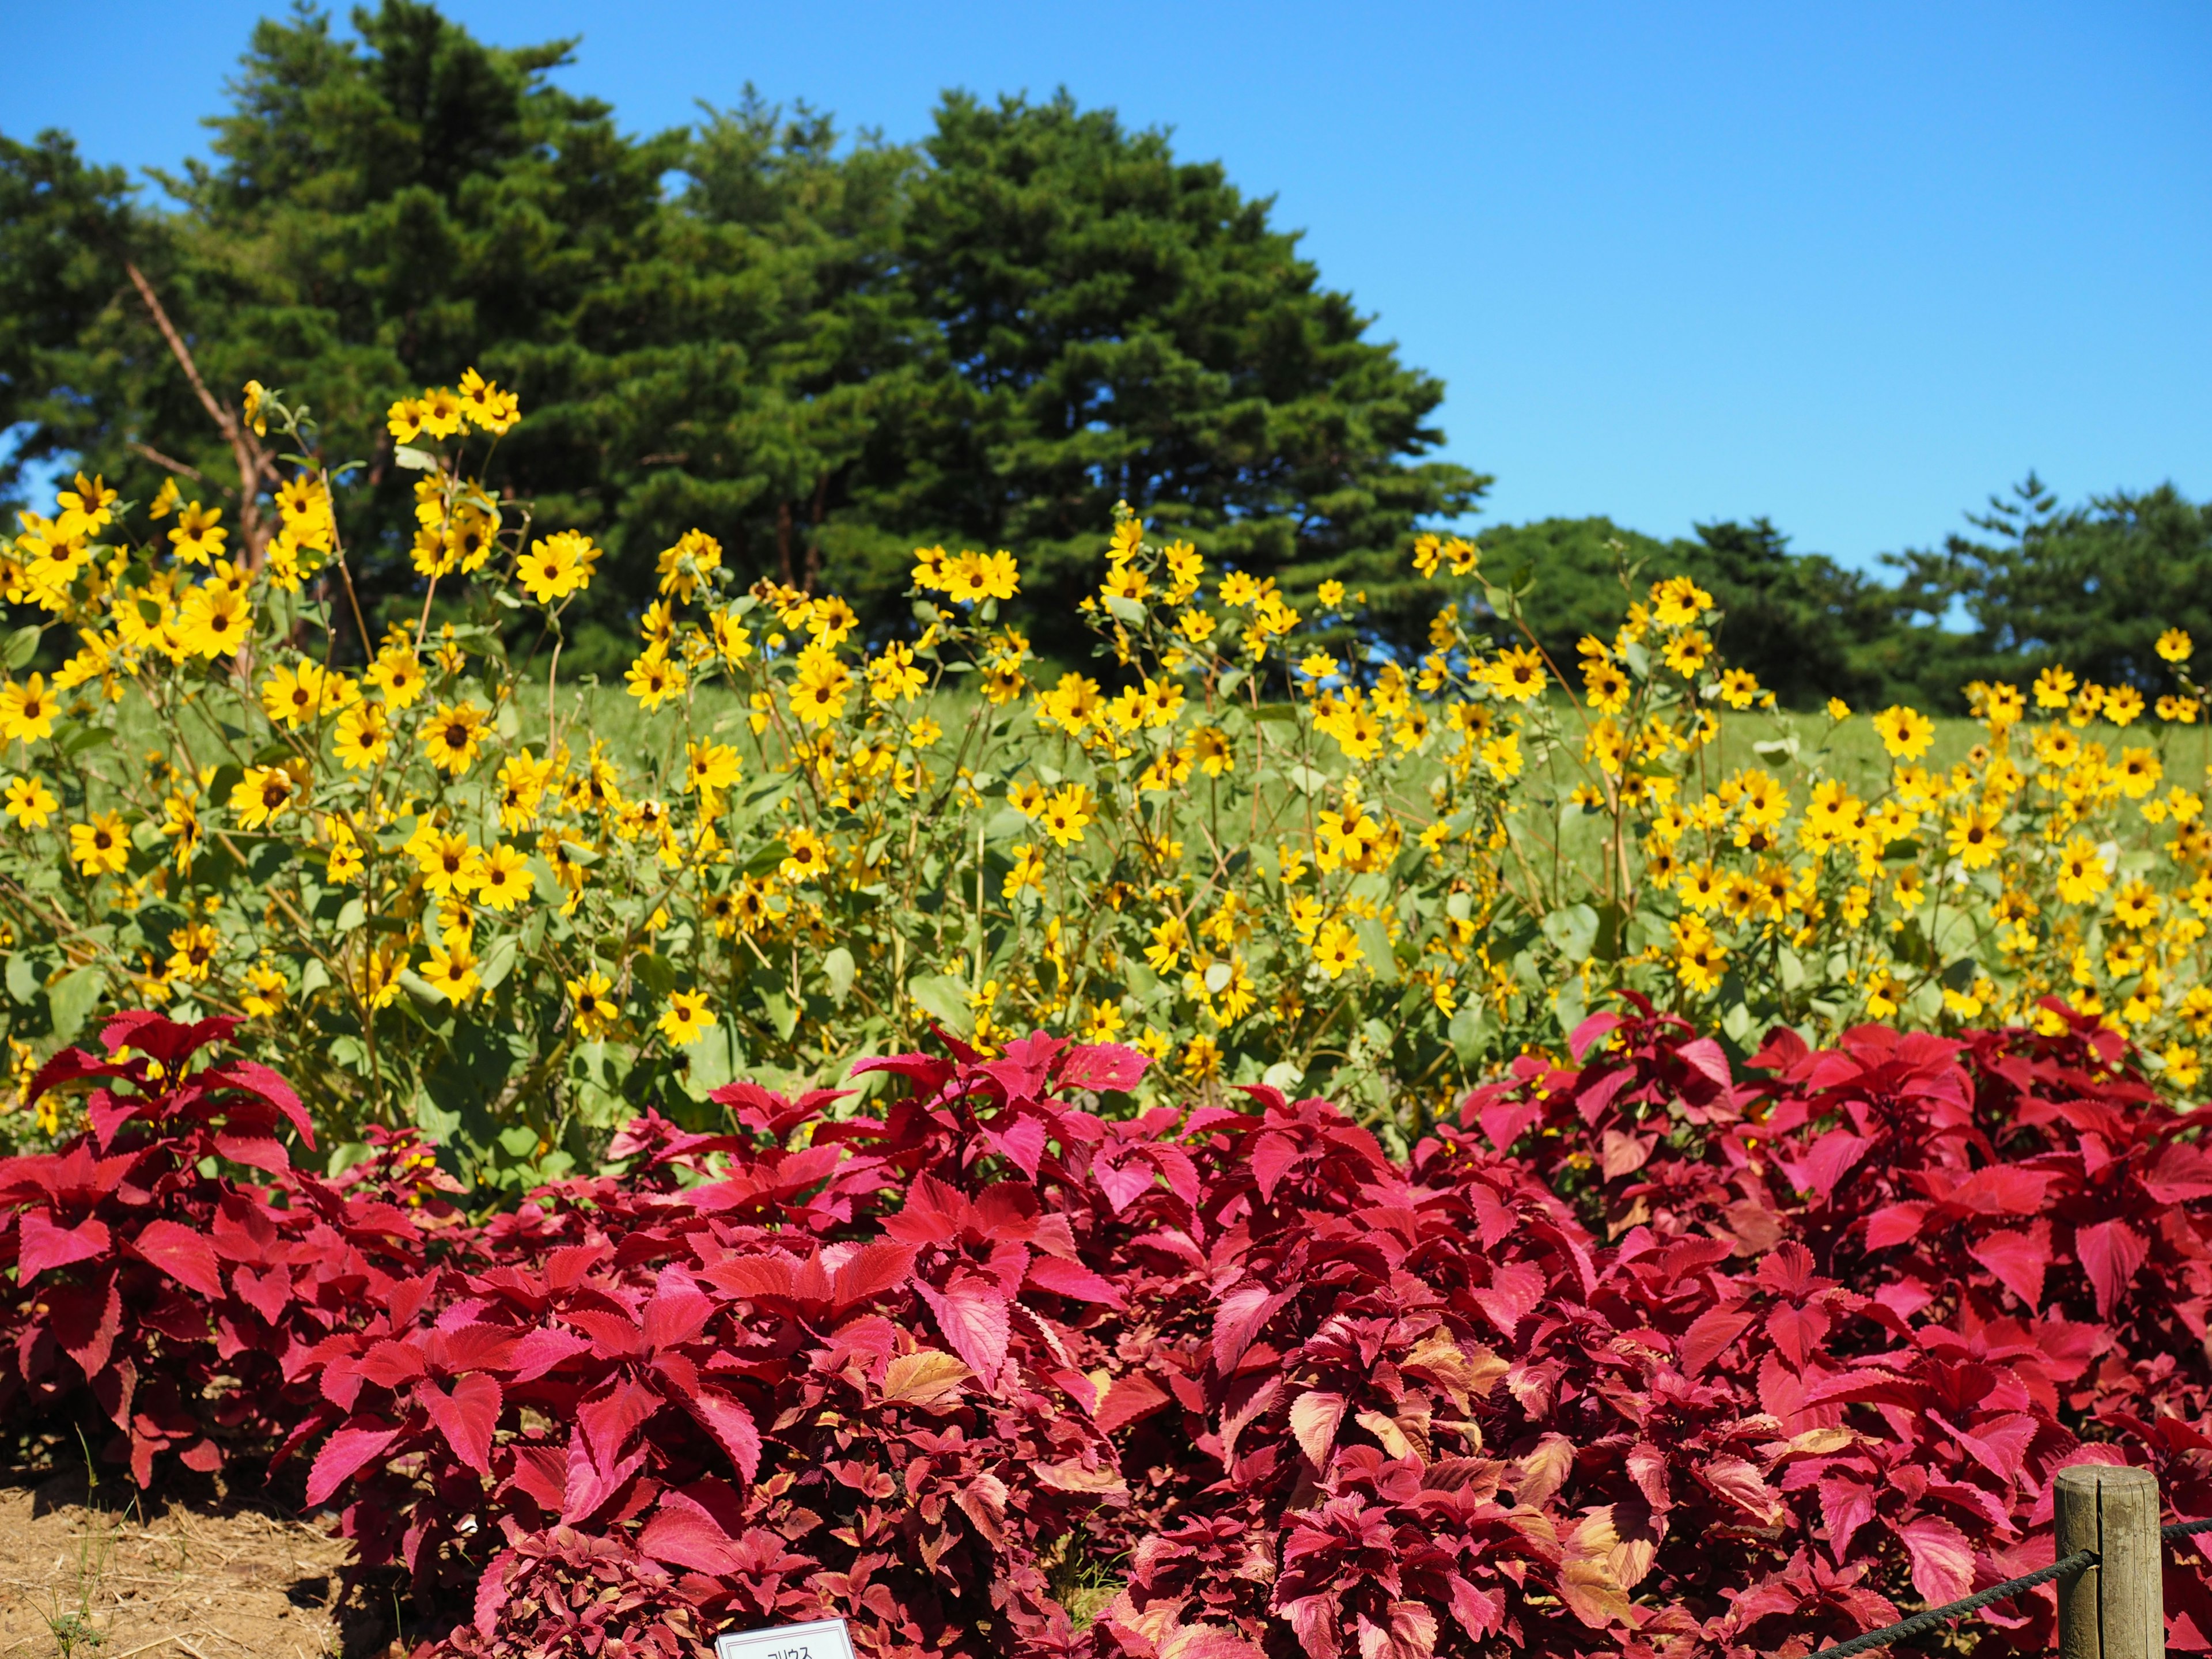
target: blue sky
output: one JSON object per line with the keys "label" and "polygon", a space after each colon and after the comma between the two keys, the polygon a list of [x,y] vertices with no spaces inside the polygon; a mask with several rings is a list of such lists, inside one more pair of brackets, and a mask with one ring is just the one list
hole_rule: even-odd
{"label": "blue sky", "polygon": [[[1936,542],[1967,507],[2034,467],[2067,497],[2171,480],[2199,500],[2212,493],[2212,9],[2196,3],[1523,6],[891,5],[452,1],[447,12],[502,44],[581,35],[567,85],[607,98],[634,130],[684,122],[696,99],[734,102],[745,82],[902,138],[921,137],[940,88],[1073,94],[1138,125],[1172,126],[1182,155],[1221,160],[1246,191],[1270,195],[1330,284],[1348,289],[1407,359],[1445,378],[1447,454],[1498,476],[1484,520],[1601,513],[1657,534],[1686,533],[1694,520],[1766,514],[1803,549],[1863,564],[1881,550]],[[11,8],[0,33],[0,131],[67,126],[96,160],[165,167],[195,151],[259,5],[169,2]]]}

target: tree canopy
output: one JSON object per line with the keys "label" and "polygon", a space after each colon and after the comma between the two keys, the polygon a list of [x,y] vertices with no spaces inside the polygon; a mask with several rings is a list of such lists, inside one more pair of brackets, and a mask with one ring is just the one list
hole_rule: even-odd
{"label": "tree canopy", "polygon": [[475,367],[520,392],[528,417],[495,454],[488,478],[549,524],[586,529],[610,550],[604,619],[644,599],[657,552],[694,525],[718,537],[741,573],[833,585],[874,615],[891,610],[918,543],[1020,547],[1030,573],[1030,613],[1052,635],[1098,566],[1117,499],[1246,568],[1298,582],[1397,566],[1418,524],[1467,512],[1488,481],[1433,458],[1443,385],[1368,336],[1370,324],[1217,164],[1178,161],[1166,133],[1127,130],[1110,111],[948,93],[918,148],[840,134],[826,114],[744,95],[680,131],[626,136],[608,106],[553,84],[574,46],[489,46],[421,0],[386,0],[343,38],[312,7],[258,25],[214,130],[213,160],[161,178],[161,202],[79,157],[66,136],[1,141],[0,423],[17,432],[16,465],[64,457],[150,492],[166,465],[221,479],[225,447],[124,274],[126,259],[144,270],[210,386],[228,395],[251,377],[310,398],[334,454],[366,457],[370,534],[355,550],[375,590],[406,588],[410,496],[381,422],[390,401]]}

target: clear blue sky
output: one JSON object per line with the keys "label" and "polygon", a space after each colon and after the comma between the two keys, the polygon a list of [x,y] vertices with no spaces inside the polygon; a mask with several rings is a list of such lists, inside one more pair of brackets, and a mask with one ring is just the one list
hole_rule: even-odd
{"label": "clear blue sky", "polygon": [[[939,90],[1071,92],[1137,125],[1172,126],[1180,154],[1221,160],[1246,191],[1270,195],[1330,284],[1348,289],[1410,361],[1445,378],[1448,453],[1498,477],[1485,520],[1601,513],[1656,533],[1685,533],[1694,520],[1767,514],[1804,549],[1864,562],[1883,550],[1933,543],[1978,501],[2034,467],[2067,497],[2171,480],[2198,500],[2212,492],[2212,9],[2191,0],[2038,4],[1376,6],[699,4],[672,0],[453,0],[448,12],[501,44],[581,35],[568,86],[607,98],[633,130],[684,122],[696,99],[732,102],[749,79],[773,99],[803,99],[898,139],[922,137]],[[229,0],[34,7],[12,0],[0,25],[0,131],[68,126],[93,159],[159,167],[196,151],[258,6]]]}

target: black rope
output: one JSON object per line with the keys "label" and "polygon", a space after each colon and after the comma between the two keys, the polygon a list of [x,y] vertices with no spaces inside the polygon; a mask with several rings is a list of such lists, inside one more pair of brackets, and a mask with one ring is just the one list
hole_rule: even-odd
{"label": "black rope", "polygon": [[2095,1552],[2084,1550],[2027,1575],[1995,1586],[1965,1599],[1925,1611],[1898,1625],[1865,1633],[1813,1656],[1811,1659],[1841,1659],[1912,1637],[2062,1576],[2095,1564],[2100,1559]]}
{"label": "black rope", "polygon": [[[2096,1552],[2083,1550],[2025,1576],[1999,1584],[1963,1600],[1924,1611],[1899,1624],[1863,1634],[1812,1656],[1810,1659],[1844,1659],[1915,1636],[2066,1574],[2094,1565],[2099,1559]],[[2212,1518],[2167,1524],[2161,1528],[2161,1539],[2176,1539],[2212,1531]]]}

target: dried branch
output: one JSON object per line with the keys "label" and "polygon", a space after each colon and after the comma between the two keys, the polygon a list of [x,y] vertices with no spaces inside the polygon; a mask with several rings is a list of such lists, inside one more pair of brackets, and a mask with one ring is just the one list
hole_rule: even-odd
{"label": "dried branch", "polygon": [[205,483],[204,476],[198,469],[169,457],[138,441],[131,440],[125,446],[156,465],[196,483]]}
{"label": "dried branch", "polygon": [[[183,338],[167,314],[150,282],[132,261],[126,260],[124,267],[205,410],[230,444],[240,478],[239,530],[248,568],[259,568],[268,538],[263,532],[258,495],[262,477],[275,476],[264,453],[246,425],[210,392]],[[159,462],[179,471],[187,471],[134,445]]]}

